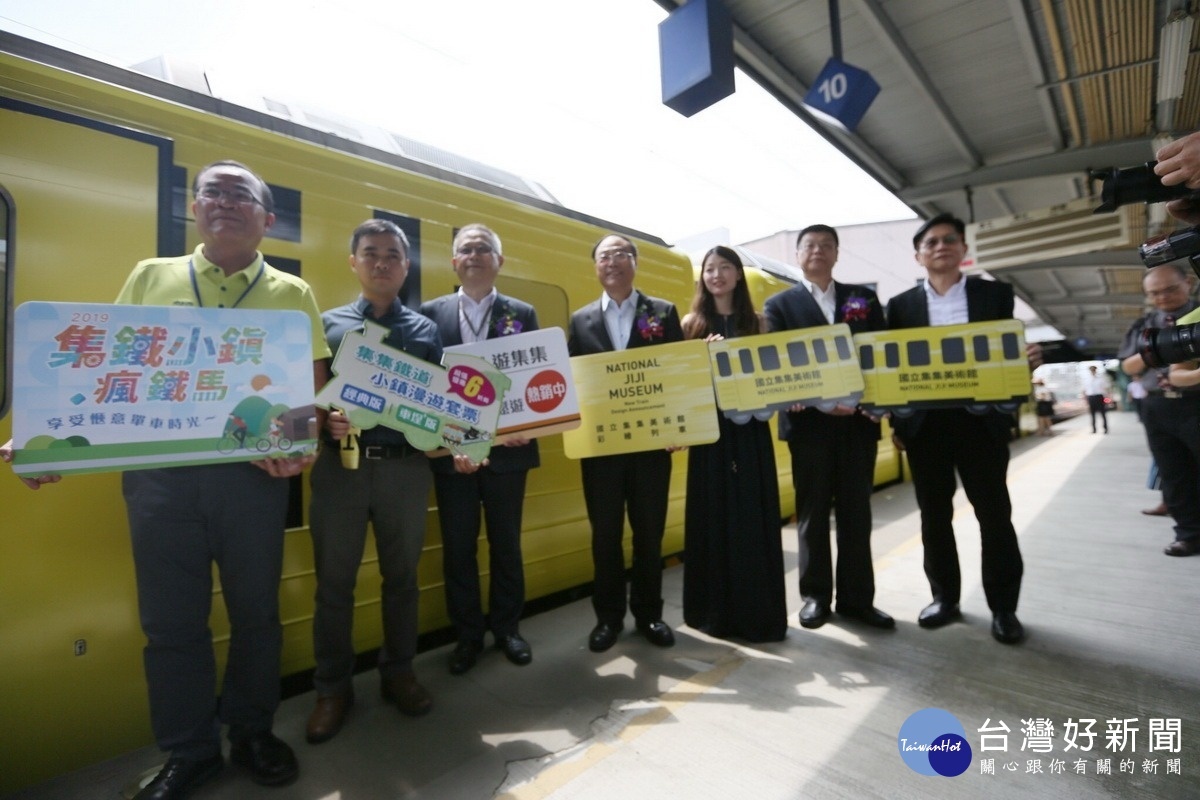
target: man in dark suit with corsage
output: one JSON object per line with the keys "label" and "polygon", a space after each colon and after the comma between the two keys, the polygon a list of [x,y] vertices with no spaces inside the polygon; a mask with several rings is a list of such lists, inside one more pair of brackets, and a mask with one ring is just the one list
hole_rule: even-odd
{"label": "man in dark suit with corsage", "polygon": [[[1013,644],[1023,639],[1024,631],[1015,614],[1023,571],[1023,563],[1011,517],[1012,506],[1006,482],[1012,417],[995,409],[980,415],[960,408],[919,411],[907,419],[894,419],[895,434],[907,453],[921,515],[925,571],[930,583],[934,601],[919,613],[919,626],[934,629],[960,618],[961,578],[952,521],[957,472],[980,525],[983,589],[993,615],[992,636],[1002,643]],[[963,275],[960,266],[967,253],[964,221],[943,213],[923,224],[913,238],[916,261],[926,269],[927,279],[919,285],[892,298],[887,305],[888,327],[895,329],[956,324],[1013,318],[1014,296],[1011,285]]]}
{"label": "man in dark suit with corsage", "polygon": [[[624,624],[626,609],[625,565],[622,544],[626,508],[632,532],[633,560],[628,602],[638,630],[649,642],[665,648],[674,645],[674,634],[663,620],[661,544],[666,520],[672,455],[666,449],[586,458],[581,460],[584,496],[592,533],[592,551],[595,571],[593,605],[598,621],[588,640],[592,652],[604,652],[612,646]],[[611,234],[602,238],[592,250],[596,273],[604,291],[600,299],[573,313],[569,324],[568,349],[571,357],[683,341],[683,334],[677,310],[670,302],[642,294],[633,288],[638,252],[635,244],[623,235]]]}
{"label": "man in dark suit with corsage", "polygon": [[[525,595],[521,542],[522,512],[528,471],[540,465],[537,442],[517,438],[492,448],[488,458],[477,464],[461,453],[436,459],[432,463],[443,542],[443,565],[447,611],[459,638],[448,663],[450,674],[461,675],[473,667],[483,647],[484,632],[491,629],[496,645],[513,664],[526,665],[532,660],[531,647],[518,631]],[[504,262],[499,235],[480,223],[462,227],[454,237],[452,265],[461,285],[457,291],[422,304],[421,313],[436,322],[444,347],[538,330],[536,311],[531,305],[496,292],[495,281]],[[477,554],[482,509],[488,539],[490,579],[488,613],[483,612]]]}
{"label": "man in dark suit with corsage", "polygon": [[[880,422],[852,406],[839,405],[827,413],[813,407],[797,406],[779,414],[779,437],[787,442],[791,453],[800,554],[800,590],[804,602],[799,619],[804,628],[818,628],[829,619],[836,585],[837,614],[881,629],[895,628],[893,618],[873,606],[875,588],[870,541],[872,527],[871,502]],[[875,292],[866,286],[838,283],[831,275],[838,256],[839,239],[835,228],[817,224],[803,229],[798,236],[796,258],[805,275],[802,282],[769,298],[763,308],[769,331],[782,331],[844,323],[855,333],[886,329],[883,311]],[[838,553],[836,575],[833,568],[830,535],[830,510],[835,509]]]}

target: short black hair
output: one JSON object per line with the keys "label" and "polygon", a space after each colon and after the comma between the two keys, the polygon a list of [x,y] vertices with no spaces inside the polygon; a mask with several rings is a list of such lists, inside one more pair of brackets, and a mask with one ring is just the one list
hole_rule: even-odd
{"label": "short black hair", "polygon": [[796,241],[796,248],[799,249],[801,241],[806,234],[813,233],[825,233],[829,234],[833,237],[836,246],[840,247],[840,241],[836,229],[828,225],[822,224],[815,224],[806,227],[799,232]]}
{"label": "short black hair", "polygon": [[953,226],[961,237],[965,240],[965,234],[966,225],[962,220],[949,213],[941,213],[926,221],[918,230],[913,238],[914,251],[920,249],[920,244],[922,240],[931,228],[940,225],[948,224]]}
{"label": "short black hair", "polygon": [[613,232],[614,233],[607,233],[598,240],[593,247],[591,253],[592,259],[595,260],[597,251],[601,243],[606,239],[612,237],[620,238],[626,241],[635,260],[638,256],[638,252],[637,247],[633,240],[622,234]]}
{"label": "short black hair", "polygon": [[350,241],[350,254],[357,253],[357,246],[361,238],[368,235],[386,235],[395,236],[400,241],[406,258],[408,257],[410,247],[408,239],[403,230],[395,223],[390,220],[379,218],[371,218],[359,224],[353,232]]}

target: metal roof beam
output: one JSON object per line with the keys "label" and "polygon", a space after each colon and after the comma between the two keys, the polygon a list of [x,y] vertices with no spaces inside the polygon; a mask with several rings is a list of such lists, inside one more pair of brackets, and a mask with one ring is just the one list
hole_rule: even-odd
{"label": "metal roof beam", "polygon": [[983,166],[957,175],[923,183],[897,191],[897,197],[909,205],[932,201],[939,197],[961,192],[966,185],[976,188],[1045,177],[1049,175],[1085,172],[1089,169],[1116,166],[1124,167],[1145,162],[1153,158],[1154,144],[1150,136],[1136,139],[1062,151],[990,166]]}

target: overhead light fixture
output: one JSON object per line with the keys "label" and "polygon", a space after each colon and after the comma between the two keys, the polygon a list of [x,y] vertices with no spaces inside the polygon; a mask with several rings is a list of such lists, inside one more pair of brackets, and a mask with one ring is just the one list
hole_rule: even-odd
{"label": "overhead light fixture", "polygon": [[1177,10],[1162,29],[1160,41],[1159,68],[1157,91],[1157,102],[1162,103],[1182,97],[1187,69],[1194,22],[1194,18],[1181,10]]}

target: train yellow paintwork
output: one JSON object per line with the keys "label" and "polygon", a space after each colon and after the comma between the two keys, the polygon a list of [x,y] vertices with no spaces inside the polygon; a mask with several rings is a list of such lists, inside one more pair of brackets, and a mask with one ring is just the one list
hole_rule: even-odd
{"label": "train yellow paintwork", "polygon": [[[413,264],[403,297],[408,305],[452,291],[451,244],[455,227],[479,220],[503,237],[506,260],[497,288],[536,305],[542,326],[566,326],[571,311],[595,299],[600,291],[589,255],[594,242],[611,229],[629,235],[639,243],[638,288],[687,308],[693,290],[692,264],[659,239],[566,210],[537,187],[495,179],[495,171],[454,170],[357,143],[0,31],[0,327],[3,337],[0,401],[0,442],[11,437],[11,310],[24,301],[111,302],[137,260],[188,252],[198,244],[189,215],[190,182],[199,166],[229,157],[247,163],[273,186],[279,220],[261,246],[271,264],[301,274],[325,309],[351,301],[359,289],[347,265],[348,234],[362,219],[382,215],[399,223],[413,242]],[[151,742],[132,563],[118,474],[72,476],[32,493],[11,476],[0,478],[4,524],[0,539],[0,685],[6,687],[0,741],[0,795]],[[560,436],[542,440],[542,467],[529,475],[523,537],[528,595],[538,598],[591,580],[589,533],[577,466],[564,458]],[[308,480],[294,480],[280,601],[284,630],[283,674],[295,674],[312,667],[311,620],[314,589],[311,544],[306,525]],[[446,627],[438,526],[431,496],[426,547],[420,570],[422,631]],[[359,581],[355,647],[361,652],[380,646],[379,577],[370,544]],[[676,457],[665,552],[681,551],[686,457]],[[217,589],[211,622],[220,660],[229,630]],[[752,269],[756,302],[788,285],[779,278]],[[779,477],[786,514],[793,504],[786,450],[780,446]],[[895,479],[899,468],[886,439],[881,444],[881,480]]]}

